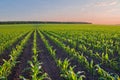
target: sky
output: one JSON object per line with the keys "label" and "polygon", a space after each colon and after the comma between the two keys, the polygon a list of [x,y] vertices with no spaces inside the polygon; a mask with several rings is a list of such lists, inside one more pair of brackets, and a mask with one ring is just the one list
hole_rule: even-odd
{"label": "sky", "polygon": [[120,0],[0,0],[0,21],[66,21],[83,22],[92,22],[94,24],[120,24]]}

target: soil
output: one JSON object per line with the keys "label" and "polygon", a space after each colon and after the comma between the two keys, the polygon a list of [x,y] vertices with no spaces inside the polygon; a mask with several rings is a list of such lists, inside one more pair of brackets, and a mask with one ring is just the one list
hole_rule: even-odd
{"label": "soil", "polygon": [[33,54],[32,50],[33,42],[33,32],[30,38],[27,42],[24,49],[23,50],[23,51],[17,60],[18,61],[20,62],[18,63],[17,63],[15,67],[12,69],[12,73],[8,76],[8,80],[20,80],[19,76],[23,76],[28,79],[31,79],[30,75],[30,71],[29,70],[25,70],[31,66],[28,64],[28,61],[32,60],[32,56]]}
{"label": "soil", "polygon": [[39,50],[39,54],[38,58],[41,63],[42,61],[42,66],[43,70],[47,73],[52,80],[65,80],[61,77],[60,76],[60,70],[57,66],[54,60],[47,50],[42,40],[41,39],[39,34],[37,32],[37,42],[38,44],[37,45],[40,51]]}

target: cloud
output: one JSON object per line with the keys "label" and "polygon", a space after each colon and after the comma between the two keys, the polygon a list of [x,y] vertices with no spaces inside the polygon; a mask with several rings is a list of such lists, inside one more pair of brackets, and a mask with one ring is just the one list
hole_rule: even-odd
{"label": "cloud", "polygon": [[113,0],[111,1],[99,2],[96,3],[95,6],[104,6],[102,7],[107,6],[113,6],[119,3],[118,2],[117,0]]}

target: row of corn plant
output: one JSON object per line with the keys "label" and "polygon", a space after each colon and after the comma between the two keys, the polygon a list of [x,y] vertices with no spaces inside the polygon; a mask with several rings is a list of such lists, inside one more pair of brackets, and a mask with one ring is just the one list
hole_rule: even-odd
{"label": "row of corn plant", "polygon": [[3,80],[7,80],[7,78],[11,72],[12,68],[14,68],[17,62],[18,63],[17,61],[16,61],[18,57],[19,57],[22,52],[22,51],[24,48],[26,44],[32,33],[32,32],[33,31],[29,32],[27,36],[22,40],[20,44],[15,47],[17,48],[12,49],[11,53],[10,54],[10,59],[8,61],[4,60],[4,64],[0,66],[0,79]]}
{"label": "row of corn plant", "polygon": [[7,31],[9,32],[0,32],[0,45],[6,43],[6,41],[8,41],[21,34],[20,32],[15,33],[17,32],[11,32]]}
{"label": "row of corn plant", "polygon": [[73,67],[69,65],[71,64],[70,63],[68,59],[63,60],[65,61],[61,61],[61,60],[56,58],[56,54],[55,50],[52,49],[52,46],[49,45],[48,41],[47,41],[42,33],[38,31],[41,37],[41,38],[43,41],[47,49],[51,55],[54,59],[58,67],[60,67],[61,71],[61,77],[65,78],[67,80],[84,80],[82,79],[86,77],[85,76],[80,74],[84,72],[80,71],[79,70],[76,74],[73,69],[74,69],[74,65]]}
{"label": "row of corn plant", "polygon": [[[30,66],[29,70],[30,68],[31,75],[31,79],[34,80],[42,80],[47,79],[47,73],[43,73],[42,67],[41,64],[43,64],[38,61],[38,57],[37,44],[36,40],[37,38],[36,30],[35,30],[34,34],[33,45],[33,49],[32,47],[33,52],[32,61],[29,61]],[[22,79],[27,79],[22,76],[19,77]]]}
{"label": "row of corn plant", "polygon": [[[23,32],[25,33],[21,33],[20,35],[15,36],[11,39],[10,39],[4,43],[1,43],[0,46],[0,54],[4,52],[3,51],[6,49],[9,49],[11,45],[21,38],[21,37],[27,33],[28,32]],[[6,37],[7,37],[7,36],[6,35]]]}
{"label": "row of corn plant", "polygon": [[[78,60],[78,62],[80,62],[80,64],[82,64],[91,73],[94,75],[95,73],[99,73],[97,69],[98,67],[96,67],[93,65],[93,60],[89,63],[88,60],[86,59],[86,57],[84,57],[83,55],[80,55],[78,52],[75,51],[75,49],[73,48],[71,49],[69,46],[66,46],[62,43],[58,39],[53,37],[54,37],[48,34],[46,34],[44,33],[44,35],[46,35],[51,40],[56,43],[59,47],[62,48],[64,51],[66,51],[66,53],[67,53],[75,58]],[[116,77],[113,76],[109,74],[109,73],[102,69],[102,68],[99,68],[99,69],[102,69],[101,71],[106,72],[106,73],[103,74],[106,74],[106,75],[101,75],[99,74],[100,79],[102,77],[106,78],[106,79],[110,77],[111,78],[111,77],[113,78],[116,79]],[[110,76],[106,76],[106,75],[110,75]],[[116,74],[118,76],[118,75]],[[95,68],[96,68],[96,69]],[[118,77],[117,78],[118,78]]]}

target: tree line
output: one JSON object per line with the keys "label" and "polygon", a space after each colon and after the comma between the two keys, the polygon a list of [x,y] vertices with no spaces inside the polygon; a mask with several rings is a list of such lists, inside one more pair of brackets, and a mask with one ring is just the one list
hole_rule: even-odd
{"label": "tree line", "polygon": [[1,21],[0,24],[93,24],[89,22],[62,22],[48,21]]}

